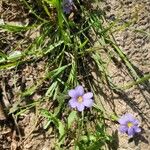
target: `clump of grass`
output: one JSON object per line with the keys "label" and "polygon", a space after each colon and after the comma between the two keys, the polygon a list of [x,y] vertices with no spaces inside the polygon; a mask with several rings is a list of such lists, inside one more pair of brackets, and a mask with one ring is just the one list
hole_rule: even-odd
{"label": "clump of grass", "polygon": [[[112,28],[108,26],[104,26],[105,19],[102,13],[98,10],[89,10],[90,6],[86,6],[84,2],[76,0],[74,0],[74,7],[71,14],[64,14],[62,7],[62,1],[58,0],[41,0],[30,3],[24,0],[22,2],[24,6],[28,8],[34,17],[35,21],[32,25],[23,26],[1,25],[0,28],[8,32],[19,33],[23,33],[31,30],[38,29],[39,34],[27,48],[18,53],[17,52],[13,53],[13,57],[0,51],[0,69],[5,70],[15,68],[16,69],[24,64],[32,62],[36,63],[39,60],[46,59],[46,68],[42,79],[37,82],[20,93],[21,97],[21,101],[26,98],[33,95],[45,82],[49,83],[47,88],[41,98],[31,104],[21,107],[19,103],[15,109],[10,109],[10,112],[18,116],[26,112],[26,110],[36,107],[38,110],[37,118],[44,117],[47,121],[43,129],[47,129],[52,125],[55,142],[55,148],[60,149],[69,149],[71,148],[87,150],[100,149],[112,141],[112,137],[106,132],[106,125],[105,120],[106,118],[111,120],[111,117],[105,112],[103,107],[97,104],[96,103],[91,111],[87,111],[80,113],[71,110],[68,106],[68,96],[67,94],[68,90],[80,84],[84,85],[88,90],[92,90],[94,94],[97,88],[102,88],[107,84],[110,88],[119,90],[120,88],[112,82],[107,69],[107,62],[104,61],[101,56],[100,49],[109,48],[107,54],[110,59],[117,55],[124,63],[135,81],[125,87],[129,87],[149,79],[149,76],[140,79],[127,57],[117,45],[110,33]],[[41,107],[46,103],[54,105],[52,109],[46,109]],[[95,80],[92,73],[94,70],[96,74],[98,84],[95,84]],[[94,46],[97,41],[98,47]]]}

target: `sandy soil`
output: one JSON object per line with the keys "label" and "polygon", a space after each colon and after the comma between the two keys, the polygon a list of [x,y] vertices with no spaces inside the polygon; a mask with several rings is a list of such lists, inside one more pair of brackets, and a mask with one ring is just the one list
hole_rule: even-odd
{"label": "sandy soil", "polygon": [[[118,44],[129,58],[138,74],[141,78],[145,74],[150,73],[150,37],[148,34],[150,33],[150,1],[148,0],[106,0],[103,4],[99,5],[106,13],[106,17],[109,22],[111,21],[119,20],[117,24],[118,31],[114,32],[113,34]],[[134,139],[136,140],[130,139],[125,135],[118,134],[118,140],[114,149],[125,150],[139,150],[150,149],[150,84],[148,81],[140,86],[131,88],[132,89],[127,90],[123,93],[116,93],[110,94],[109,92],[108,98],[108,102],[106,106],[116,112],[116,114],[121,115],[127,112],[133,113],[141,122],[141,126],[143,130],[141,135],[140,135]],[[114,82],[118,85],[124,85],[132,80],[125,67],[121,66],[119,68],[113,64],[110,64],[109,71],[111,75]],[[132,22],[130,21],[134,22],[130,26],[125,28],[120,31],[119,26],[127,22]],[[147,35],[141,32],[136,32],[141,30],[148,33]],[[115,133],[115,126],[113,129]],[[111,105],[109,104],[111,100]]]}

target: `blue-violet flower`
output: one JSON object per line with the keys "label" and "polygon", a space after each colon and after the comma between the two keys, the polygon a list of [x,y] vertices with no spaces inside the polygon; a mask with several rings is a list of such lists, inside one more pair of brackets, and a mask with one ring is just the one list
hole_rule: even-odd
{"label": "blue-violet flower", "polygon": [[73,0],[63,0],[63,5],[62,3],[64,13],[69,14],[70,14],[73,9]]}
{"label": "blue-violet flower", "polygon": [[132,114],[126,114],[122,116],[118,121],[120,124],[120,125],[119,129],[121,133],[126,133],[130,136],[133,136],[137,133],[141,132],[141,129],[139,127],[139,121],[135,118],[134,118]]}
{"label": "blue-violet flower", "polygon": [[80,111],[82,111],[86,108],[84,107],[87,107],[89,108],[93,106],[93,101],[92,96],[93,98],[93,93],[91,92],[84,93],[84,91],[83,87],[79,85],[79,87],[78,85],[75,89],[71,89],[68,93],[71,98],[69,101],[69,105],[73,108],[77,108],[79,112]]}

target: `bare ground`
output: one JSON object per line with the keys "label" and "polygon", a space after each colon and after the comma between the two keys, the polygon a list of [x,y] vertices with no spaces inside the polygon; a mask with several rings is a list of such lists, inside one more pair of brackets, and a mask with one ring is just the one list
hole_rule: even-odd
{"label": "bare ground", "polygon": [[[150,0],[144,0],[142,1],[138,0],[106,0],[100,7],[105,11],[108,21],[114,20],[113,21],[118,19],[118,27],[124,23],[132,21],[134,22],[128,27],[124,28],[120,31],[121,28],[117,27],[119,30],[113,33],[114,36],[119,46],[121,47],[132,63],[139,76],[141,77],[145,74],[150,74],[150,36],[148,35],[150,32]],[[126,135],[122,135],[116,132],[115,124],[112,129],[117,137],[118,135],[118,141],[116,141],[114,149],[125,150],[139,150],[150,149],[150,83],[148,81],[138,87],[134,87],[121,93],[108,93],[108,100],[106,106],[106,98],[104,104],[108,109],[108,107],[119,115],[129,112],[133,114],[140,120],[142,129],[142,134],[138,136],[134,139],[129,139]],[[115,66],[114,64],[110,64],[109,68],[109,72],[114,82],[118,85],[124,85],[132,80],[132,78],[129,74],[124,66]],[[144,35],[140,30],[149,33]]]}

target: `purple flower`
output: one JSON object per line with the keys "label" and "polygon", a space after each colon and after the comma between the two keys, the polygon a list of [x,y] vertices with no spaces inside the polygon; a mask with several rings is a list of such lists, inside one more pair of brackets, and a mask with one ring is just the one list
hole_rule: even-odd
{"label": "purple flower", "polygon": [[92,107],[93,103],[93,101],[92,96],[93,98],[93,93],[91,92],[84,93],[84,91],[83,87],[79,85],[79,87],[78,85],[75,89],[71,89],[68,93],[71,98],[69,101],[69,105],[73,108],[77,108],[79,112],[80,111],[83,111],[85,107],[85,106],[89,108]]}
{"label": "purple flower", "polygon": [[63,9],[64,13],[69,14],[70,14],[73,9],[73,0],[63,0],[63,4],[61,5],[63,5]]}
{"label": "purple flower", "polygon": [[134,136],[136,132],[137,133],[141,132],[141,129],[139,127],[139,121],[138,120],[134,118],[132,114],[126,114],[122,116],[118,121],[120,124],[120,125],[119,129],[121,133],[126,133],[130,136]]}

